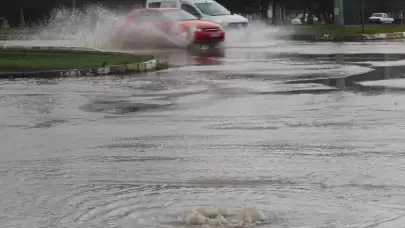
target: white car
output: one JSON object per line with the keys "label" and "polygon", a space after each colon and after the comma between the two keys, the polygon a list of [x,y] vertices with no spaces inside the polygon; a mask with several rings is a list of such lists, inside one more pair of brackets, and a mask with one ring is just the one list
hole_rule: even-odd
{"label": "white car", "polygon": [[146,0],[146,8],[180,8],[202,20],[211,21],[220,25],[225,29],[228,28],[244,28],[248,26],[248,19],[240,15],[234,14],[220,4],[213,0]]}
{"label": "white car", "polygon": [[[301,24],[302,24],[301,19],[302,17],[303,19],[303,14],[300,14],[297,16],[293,19],[292,19],[291,23],[296,25]],[[318,20],[318,18],[314,16],[312,16],[314,22],[317,22]],[[305,22],[307,22],[308,16],[308,14],[305,14]]]}
{"label": "white car", "polygon": [[390,17],[389,17],[387,13],[373,13],[371,17],[368,20],[369,23],[387,24],[392,24],[394,21],[394,19]]}

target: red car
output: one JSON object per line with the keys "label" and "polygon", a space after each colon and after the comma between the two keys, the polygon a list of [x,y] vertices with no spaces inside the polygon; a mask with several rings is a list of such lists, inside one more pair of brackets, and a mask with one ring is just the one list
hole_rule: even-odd
{"label": "red car", "polygon": [[127,14],[123,20],[119,22],[115,36],[117,38],[123,43],[143,47],[149,46],[158,47],[167,46],[188,47],[194,44],[202,44],[215,45],[224,42],[225,38],[225,33],[220,25],[207,21],[200,20],[196,17],[181,9],[175,8],[151,8],[149,9],[136,9]]}

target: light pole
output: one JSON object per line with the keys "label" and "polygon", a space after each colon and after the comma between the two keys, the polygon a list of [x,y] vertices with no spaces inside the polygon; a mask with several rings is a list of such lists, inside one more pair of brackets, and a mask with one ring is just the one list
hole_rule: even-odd
{"label": "light pole", "polygon": [[361,17],[362,21],[361,19],[362,27],[362,34],[364,34],[364,30],[365,18],[365,7],[364,0],[361,0],[361,15],[362,19]]}
{"label": "light pole", "polygon": [[344,24],[344,1],[342,0],[334,0],[334,24],[339,26],[343,26]]}
{"label": "light pole", "polygon": [[72,5],[73,13],[75,11],[76,5],[76,0],[72,0]]}

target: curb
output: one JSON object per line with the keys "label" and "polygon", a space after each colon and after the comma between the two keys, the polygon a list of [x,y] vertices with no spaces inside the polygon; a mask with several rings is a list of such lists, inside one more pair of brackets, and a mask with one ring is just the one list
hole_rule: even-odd
{"label": "curb", "polygon": [[32,51],[36,51],[63,52],[73,52],[71,51],[78,52],[87,52],[85,53],[94,52],[99,52],[108,53],[110,52],[105,52],[104,50],[95,48],[75,47],[63,46],[38,46],[18,45],[14,45],[0,44],[0,51],[5,50],[9,50]]}
{"label": "curb", "polygon": [[282,38],[300,41],[318,41],[335,42],[344,41],[342,42],[365,41],[377,41],[386,40],[405,39],[405,32],[397,32],[395,33],[390,33],[368,34],[358,34],[348,35],[341,37],[334,37],[327,33],[325,34],[317,35],[311,34],[313,35],[307,34],[294,34],[288,37],[289,36],[283,37],[279,37]]}
{"label": "curb", "polygon": [[144,62],[138,63],[134,63],[123,65],[115,65],[104,67],[97,68],[77,69],[52,70],[46,71],[20,72],[0,72],[0,79],[30,78],[56,78],[79,77],[101,76],[112,75],[120,75],[134,73],[147,72],[160,70],[164,64],[158,59],[155,59]]}
{"label": "curb", "polygon": [[405,38],[405,32],[397,32],[395,33],[388,33],[370,34],[363,34],[347,36],[343,37],[343,40],[347,40],[362,41],[383,40],[403,39]]}
{"label": "curb", "polygon": [[22,29],[13,29],[13,31],[9,32],[8,33],[6,29],[5,31],[7,32],[3,33],[0,28],[0,40],[28,40],[30,36],[34,35],[35,33],[41,31],[37,29],[30,29],[24,28]]}
{"label": "curb", "polygon": [[0,40],[3,41],[10,40],[10,37],[7,35],[0,35]]}
{"label": "curb", "polygon": [[[167,64],[159,59],[154,59],[147,61],[138,63],[134,63],[119,65],[114,65],[103,67],[98,67],[82,69],[74,69],[52,70],[43,71],[23,72],[0,72],[0,79],[30,78],[56,78],[77,77],[81,77],[113,75],[120,75],[141,72],[146,72],[155,71],[168,68]],[[51,51],[62,52],[91,53],[115,54],[119,54],[121,53],[109,52],[105,52],[101,50],[86,48],[57,47],[22,46],[18,45],[8,46],[0,45],[0,50],[6,50],[37,51]]]}
{"label": "curb", "polygon": [[29,40],[29,35],[0,35],[0,40]]}

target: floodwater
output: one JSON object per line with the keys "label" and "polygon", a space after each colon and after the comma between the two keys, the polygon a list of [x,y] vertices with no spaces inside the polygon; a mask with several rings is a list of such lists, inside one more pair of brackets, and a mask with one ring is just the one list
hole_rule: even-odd
{"label": "floodwater", "polygon": [[405,59],[403,42],[395,42],[330,44],[326,43],[277,42],[264,46],[234,46],[217,53],[195,56],[183,51],[160,52],[176,68],[154,73],[137,74],[127,77],[102,77],[71,79],[0,81],[0,227],[52,227],[81,228],[86,227],[163,228],[186,227],[318,227],[373,228],[402,227],[405,221],[405,163],[404,152],[405,114],[404,91]]}

